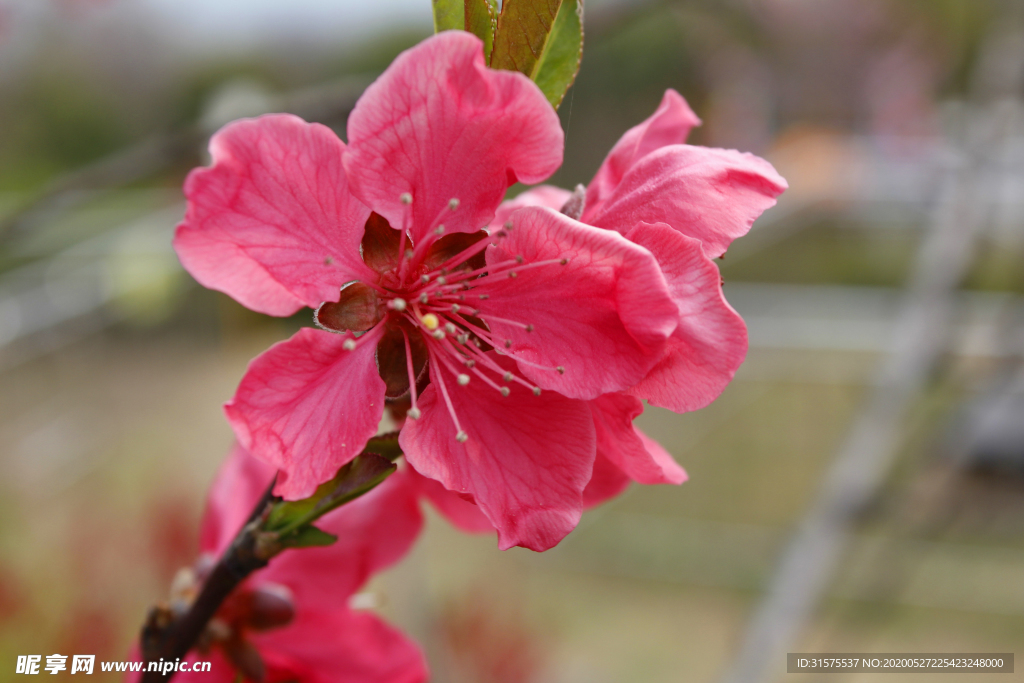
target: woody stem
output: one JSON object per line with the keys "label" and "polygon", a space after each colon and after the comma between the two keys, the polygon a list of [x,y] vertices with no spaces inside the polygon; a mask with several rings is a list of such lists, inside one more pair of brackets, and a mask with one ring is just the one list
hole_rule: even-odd
{"label": "woody stem", "polygon": [[169,623],[161,623],[161,612],[159,608],[152,609],[142,630],[141,641],[145,665],[141,683],[160,683],[169,680],[174,674],[173,670],[165,674],[160,670],[152,671],[148,669],[149,662],[156,662],[161,659],[172,662],[184,657],[195,644],[220,606],[233,590],[253,572],[266,566],[269,560],[257,545],[257,533],[259,522],[274,500],[272,483],[253,509],[248,521],[214,567],[205,582],[201,591],[184,616]]}

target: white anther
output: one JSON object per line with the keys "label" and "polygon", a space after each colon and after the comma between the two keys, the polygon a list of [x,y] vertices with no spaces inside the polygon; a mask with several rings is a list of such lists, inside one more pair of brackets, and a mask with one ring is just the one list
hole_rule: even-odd
{"label": "white anther", "polygon": [[534,330],[534,326],[531,324],[527,324],[525,330],[527,332],[531,332]]}
{"label": "white anther", "polygon": [[453,324],[449,322],[445,324],[444,329],[449,334],[454,335],[458,333],[458,328]]}
{"label": "white anther", "polygon": [[435,339],[439,340],[443,340],[446,336],[443,330],[438,329],[432,332],[431,334]]}
{"label": "white anther", "polygon": [[405,257],[409,259],[411,259],[414,255],[414,250],[408,247],[405,251]]}
{"label": "white anther", "polygon": [[431,278],[427,275],[425,274],[421,276],[421,281],[424,283],[429,283],[430,279]]}
{"label": "white anther", "polygon": [[463,333],[457,337],[457,342],[460,344],[466,344],[469,340],[469,334],[467,333]]}
{"label": "white anther", "polygon": [[510,395],[510,389],[507,387],[500,387],[499,390],[502,396],[506,397]]}
{"label": "white anther", "polygon": [[418,419],[421,417],[421,413],[420,409],[416,407],[413,407],[407,411],[407,416],[412,419]]}
{"label": "white anther", "polygon": [[470,381],[469,375],[465,374],[459,374],[457,377],[457,383],[461,386],[467,386]]}
{"label": "white anther", "polygon": [[439,276],[436,281],[440,284],[443,285],[447,284],[447,279],[443,276]]}
{"label": "white anther", "polygon": [[508,275],[510,277],[508,278],[513,278],[513,279],[517,277],[517,273],[514,271],[510,271]]}
{"label": "white anther", "polygon": [[427,313],[421,317],[421,321],[425,327],[429,330],[435,330],[439,327],[440,323],[439,318],[435,314],[431,313]]}
{"label": "white anther", "polygon": [[353,339],[348,339],[343,342],[343,349],[350,351],[354,350],[356,347],[356,343]]}
{"label": "white anther", "polygon": [[465,363],[466,367],[470,368],[474,368],[476,364],[476,360],[466,360]]}
{"label": "white anther", "polygon": [[434,231],[436,235],[440,235],[444,234],[445,230],[445,225],[441,224],[437,226]]}
{"label": "white anther", "polygon": [[412,195],[407,192],[401,194],[399,198],[401,203],[409,206],[412,202]]}
{"label": "white anther", "polygon": [[485,294],[480,294],[479,297],[480,300],[484,300],[489,299],[489,295]]}
{"label": "white anther", "polygon": [[560,374],[564,375],[565,371],[565,370],[564,366],[556,366],[556,371]]}
{"label": "white anther", "polygon": [[428,302],[429,296],[427,293],[422,293],[419,298],[419,302],[425,304]]}
{"label": "white anther", "polygon": [[508,382],[512,381],[514,377],[514,375],[510,372],[506,372],[503,376],[503,381]]}
{"label": "white anther", "polygon": [[460,443],[464,443],[468,440],[468,436],[465,431],[459,431],[456,435],[456,441]]}
{"label": "white anther", "polygon": [[522,264],[524,261],[524,257],[521,255],[516,255],[515,259],[517,263]]}
{"label": "white anther", "polygon": [[457,304],[452,304],[450,309],[453,314],[457,314],[461,307]]}
{"label": "white anther", "polygon": [[541,389],[538,387],[533,387],[532,391],[535,396],[540,396],[541,394]]}
{"label": "white anther", "polygon": [[448,203],[448,206],[451,211],[455,211],[459,207],[460,201],[456,198],[451,198]]}
{"label": "white anther", "polygon": [[475,316],[479,316],[481,312],[481,310],[479,309],[475,309],[472,311],[472,315]]}
{"label": "white anther", "polygon": [[390,307],[394,310],[399,311],[403,311],[406,309],[407,303],[404,299],[400,298],[396,298],[390,301]]}
{"label": "white anther", "polygon": [[477,347],[475,348],[481,349],[482,347],[481,343],[479,339],[474,337],[472,340],[473,344]]}

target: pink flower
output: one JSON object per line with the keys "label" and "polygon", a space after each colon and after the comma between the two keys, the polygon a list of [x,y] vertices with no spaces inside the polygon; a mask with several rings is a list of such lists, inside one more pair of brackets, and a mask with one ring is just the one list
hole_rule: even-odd
{"label": "pink flower", "polygon": [[[179,672],[174,679],[183,683],[232,683],[239,673],[247,680],[271,683],[290,681],[305,683],[419,683],[428,679],[425,661],[416,645],[370,612],[349,609],[350,597],[374,574],[402,558],[420,531],[422,520],[416,500],[415,484],[407,469],[398,471],[370,493],[324,516],[316,525],[339,537],[333,546],[287,551],[273,559],[268,567],[253,574],[223,603],[188,661],[211,661],[211,672]],[[201,532],[202,565],[209,567],[231,542],[274,475],[273,468],[236,447],[225,462],[211,490]]]}
{"label": "pink flower", "polygon": [[582,197],[553,186],[538,186],[501,205],[491,225],[498,225],[524,207],[547,207],[577,214],[582,222],[621,234],[656,256],[678,310],[677,324],[662,358],[642,380],[625,392],[609,394],[589,403],[597,426],[597,458],[593,477],[585,496],[589,506],[621,492],[631,479],[642,483],[681,483],[687,476],[666,451],[631,425],[643,409],[640,399],[680,413],[706,407],[722,392],[745,357],[747,344],[745,323],[724,299],[718,269],[711,259],[722,256],[732,240],[747,233],[755,220],[788,185],[769,163],[750,154],[683,144],[690,130],[701,123],[681,96],[669,89],[653,116],[626,132],[611,150]]}
{"label": "pink flower", "polygon": [[319,329],[304,329],[254,360],[225,411],[242,445],[282,471],[275,491],[289,500],[305,497],[358,453],[377,429],[386,401],[408,401],[408,416],[399,441],[410,465],[477,506],[498,530],[500,547],[550,548],[577,524],[596,455],[597,431],[587,401],[637,385],[660,361],[680,316],[657,262],[647,249],[610,230],[596,230],[548,208],[530,207],[508,214],[499,227],[485,231],[511,182],[540,182],[560,165],[563,140],[557,117],[539,89],[522,74],[486,69],[479,40],[464,32],[446,32],[402,54],[364,94],[350,117],[348,147],[326,128],[284,114],[234,122],[211,139],[212,166],[192,172],[185,187],[190,207],[174,241],[183,264],[203,285],[226,292],[252,310],[287,316],[305,306],[315,307]]}

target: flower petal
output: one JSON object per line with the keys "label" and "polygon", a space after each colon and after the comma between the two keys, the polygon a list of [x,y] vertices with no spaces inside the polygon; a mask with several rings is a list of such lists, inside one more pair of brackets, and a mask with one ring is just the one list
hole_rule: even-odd
{"label": "flower petal", "polygon": [[359,245],[370,211],[350,195],[342,167],[344,143],[328,128],[285,113],[232,122],[214,135],[209,144],[214,165],[193,170],[185,184],[188,207],[184,221],[178,226],[173,244],[184,267],[204,286],[224,292],[251,309],[273,315],[290,315],[304,306],[316,307],[322,301],[336,301],[341,284],[372,275],[359,258]]}
{"label": "flower petal", "polygon": [[629,486],[631,479],[617,466],[608,459],[599,449],[595,462],[592,476],[583,493],[583,504],[585,509],[591,509],[623,493]]}
{"label": "flower petal", "polygon": [[[598,453],[606,458],[630,478],[642,484],[681,483],[687,479],[686,473],[660,445],[646,437],[642,437],[632,421],[643,412],[643,405],[638,399],[623,393],[605,395],[589,402],[595,422]],[[652,445],[653,451],[648,449],[648,442]]]}
{"label": "flower petal", "polygon": [[610,151],[587,189],[587,210],[594,215],[619,184],[627,171],[642,158],[664,146],[684,143],[691,129],[702,124],[682,96],[674,90],[667,89],[659,106],[652,116],[626,132]]}
{"label": "flower petal", "polygon": [[706,257],[699,241],[684,235],[663,224],[652,225],[641,223],[628,233],[628,238],[649,250],[660,263],[673,299],[679,307],[679,323],[668,343],[664,357],[630,392],[654,405],[680,412],[696,410],[709,404],[724,390],[745,358],[747,350],[747,331],[743,320],[724,298],[719,271],[715,263]]}
{"label": "flower petal", "polygon": [[310,496],[319,484],[332,478],[336,471],[359,453],[369,438],[375,434],[383,411],[385,389],[374,361],[375,348],[382,325],[358,338],[354,351],[345,350],[344,345],[355,338],[350,334],[336,334],[305,327],[290,339],[276,344],[252,361],[233,399],[225,405],[225,412],[240,443],[255,456],[280,469],[274,492],[291,501]]}
{"label": "flower petal", "polygon": [[[348,119],[349,148],[344,162],[354,193],[397,228],[408,226],[415,241],[432,238],[436,224],[444,224],[447,232],[475,232],[489,223],[508,186],[516,180],[535,184],[550,175],[561,163],[564,137],[556,114],[538,87],[522,74],[486,68],[480,40],[464,31],[449,31],[435,36],[400,54],[379,79],[366,90]],[[404,205],[399,198],[406,192],[412,196],[412,206]],[[458,199],[457,210],[448,209],[451,199]]]}
{"label": "flower petal", "polygon": [[529,206],[536,206],[547,207],[559,212],[573,194],[568,190],[550,185],[540,185],[524,191],[511,200],[503,201],[499,206],[489,227],[492,233],[501,228],[510,217],[513,212],[521,208]]}
{"label": "flower petal", "polygon": [[282,683],[286,681],[302,681],[306,683],[424,683],[428,678],[428,671],[422,652],[409,638],[373,614],[345,609],[331,610],[304,610],[289,627],[251,636],[267,666],[267,683]]}
{"label": "flower petal", "polygon": [[494,532],[494,527],[477,505],[473,501],[445,488],[442,484],[435,480],[421,475],[410,466],[409,470],[422,496],[426,497],[439,512],[454,526],[463,532],[472,533],[485,533]]}
{"label": "flower petal", "polygon": [[724,253],[732,240],[747,233],[754,221],[761,213],[775,204],[775,199],[788,185],[768,162],[753,155],[735,151],[682,145],[669,145],[652,152],[638,161],[627,171],[614,191],[597,207],[588,207],[582,219],[585,223],[626,233],[638,222],[665,223],[682,233],[700,240],[706,253],[713,258]]}
{"label": "flower petal", "polygon": [[[677,323],[678,312],[668,295],[663,276],[651,254],[612,231],[595,229],[546,208],[526,207],[512,214],[513,228],[507,238],[488,248],[486,261],[493,269],[507,261],[514,272],[516,257],[523,257],[523,266],[514,278],[503,272],[477,280],[473,293],[490,297],[477,303],[495,341],[505,345],[508,354],[520,361],[520,372],[545,389],[551,389],[573,398],[588,399],[631,386],[643,378],[660,357],[666,341]],[[551,261],[546,265],[530,267],[540,261]],[[551,369],[536,368],[534,363]]]}
{"label": "flower petal", "polygon": [[422,517],[418,502],[419,490],[407,467],[403,467],[370,492],[325,515],[315,525],[339,539],[330,546],[303,549],[299,552],[286,552],[273,559],[269,567],[252,576],[255,583],[270,582],[287,586],[293,593],[296,605],[302,610],[313,608],[344,609],[350,596],[366,583],[371,575],[392,565],[407,553],[422,528]]}
{"label": "flower petal", "polygon": [[[478,378],[465,386],[458,386],[453,375],[431,363],[430,369],[432,382],[420,399],[421,419],[407,421],[399,439],[406,457],[419,472],[442,483],[447,489],[472,496],[481,510],[498,530],[501,550],[518,545],[540,552],[554,546],[578,524],[582,509],[582,493],[592,473],[595,450],[594,424],[586,404],[549,391],[537,396],[517,384],[511,386],[511,393],[506,398]],[[456,440],[457,429],[438,390],[438,381],[445,381],[455,413],[469,438],[462,444]],[[507,359],[490,352],[493,360],[509,370],[515,366]]]}

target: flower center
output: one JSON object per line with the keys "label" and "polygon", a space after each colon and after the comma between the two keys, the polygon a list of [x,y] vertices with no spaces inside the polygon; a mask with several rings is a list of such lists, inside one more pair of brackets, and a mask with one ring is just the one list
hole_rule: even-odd
{"label": "flower center", "polygon": [[[492,234],[483,229],[475,234],[459,233],[445,235],[441,214],[418,244],[413,245],[408,237],[408,226],[397,232],[380,215],[372,214],[366,225],[362,247],[364,262],[379,273],[378,282],[354,282],[343,288],[339,302],[326,302],[319,307],[314,317],[318,325],[332,331],[366,332],[363,336],[346,340],[342,346],[351,352],[364,343],[377,343],[377,365],[387,386],[386,394],[390,399],[409,394],[411,402],[407,417],[419,419],[417,382],[422,386],[427,364],[446,369],[459,388],[477,379],[505,397],[511,394],[510,384],[519,384],[540,396],[541,388],[498,363],[490,351],[509,356],[521,364],[564,374],[563,366],[546,367],[517,355],[510,339],[497,338],[493,330],[494,322],[534,332],[532,322],[501,317],[487,310],[491,286],[509,279],[529,278],[535,269],[563,266],[569,262],[565,257],[527,262],[520,254],[496,263],[485,263],[485,250],[507,238],[514,227],[511,221]],[[462,443],[469,438],[454,408],[451,391],[442,372],[433,372],[429,378],[434,381],[457,430],[456,439]],[[445,211],[458,211],[459,201],[452,198]],[[402,203],[409,207],[412,198],[403,194]]]}

